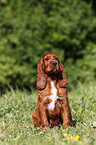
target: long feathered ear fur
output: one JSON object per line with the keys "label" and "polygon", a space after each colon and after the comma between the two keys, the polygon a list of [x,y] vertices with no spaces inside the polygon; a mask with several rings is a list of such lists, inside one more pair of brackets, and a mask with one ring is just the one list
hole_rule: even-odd
{"label": "long feathered ear fur", "polygon": [[37,87],[40,91],[41,90],[45,89],[47,81],[46,78],[46,76],[43,69],[44,65],[43,67],[43,57],[42,57],[40,62],[37,67]]}
{"label": "long feathered ear fur", "polygon": [[61,88],[64,87],[66,87],[68,83],[65,73],[63,67],[62,63],[60,61],[60,66],[59,79],[59,84]]}

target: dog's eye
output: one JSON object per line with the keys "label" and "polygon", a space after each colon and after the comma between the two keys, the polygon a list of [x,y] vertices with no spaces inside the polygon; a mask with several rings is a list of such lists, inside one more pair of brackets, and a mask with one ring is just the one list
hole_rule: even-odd
{"label": "dog's eye", "polygon": [[50,58],[46,58],[44,59],[48,61],[49,59]]}
{"label": "dog's eye", "polygon": [[56,59],[57,60],[58,60],[57,56]]}

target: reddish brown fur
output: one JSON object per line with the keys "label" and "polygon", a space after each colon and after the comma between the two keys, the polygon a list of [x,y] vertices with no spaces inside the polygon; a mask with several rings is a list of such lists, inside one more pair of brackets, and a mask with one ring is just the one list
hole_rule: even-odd
{"label": "reddish brown fur", "polygon": [[[59,124],[63,124],[63,127],[70,126],[71,126],[71,114],[67,95],[68,91],[66,87],[68,83],[68,82],[65,75],[63,68],[63,66],[56,55],[54,53],[50,52],[48,52],[43,55],[39,64],[38,63],[37,72],[37,80],[38,96],[37,109],[33,112],[32,117],[34,125],[34,127],[41,126],[43,130],[44,127],[49,128],[49,126],[58,126]],[[54,110],[48,110],[48,103],[49,105],[52,101],[53,100],[45,96],[50,96],[51,94],[51,90],[50,92],[51,87],[50,84],[52,80],[53,81],[57,90],[57,94],[59,97],[56,102]],[[53,67],[52,62],[56,62],[57,64],[57,65]],[[48,60],[45,59],[48,58]]]}

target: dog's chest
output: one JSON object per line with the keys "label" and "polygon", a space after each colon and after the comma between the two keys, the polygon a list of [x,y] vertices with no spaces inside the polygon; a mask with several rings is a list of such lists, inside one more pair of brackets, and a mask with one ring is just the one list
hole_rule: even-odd
{"label": "dog's chest", "polygon": [[49,110],[54,110],[56,102],[58,98],[57,94],[57,90],[53,81],[51,81],[51,86],[50,91],[51,95],[48,97],[53,101],[49,104],[48,105],[48,110],[51,111]]}

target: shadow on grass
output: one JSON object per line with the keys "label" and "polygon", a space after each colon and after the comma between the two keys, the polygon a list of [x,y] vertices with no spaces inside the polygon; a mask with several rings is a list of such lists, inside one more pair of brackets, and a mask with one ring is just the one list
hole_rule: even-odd
{"label": "shadow on grass", "polygon": [[72,120],[71,123],[73,127],[76,127],[77,121],[78,120]]}

